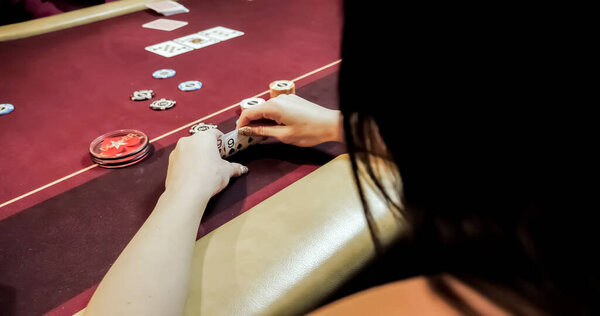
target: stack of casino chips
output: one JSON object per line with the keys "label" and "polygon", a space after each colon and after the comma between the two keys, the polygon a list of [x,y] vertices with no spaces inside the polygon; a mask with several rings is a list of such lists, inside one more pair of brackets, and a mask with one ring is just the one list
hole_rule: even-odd
{"label": "stack of casino chips", "polygon": [[284,94],[295,94],[295,85],[293,81],[287,80],[279,80],[272,82],[269,84],[270,92],[270,98],[274,98],[279,95]]}
{"label": "stack of casino chips", "polygon": [[92,141],[89,148],[90,155],[93,162],[104,168],[120,168],[132,165],[141,161],[150,154],[151,146],[145,133],[132,129],[122,129],[103,134]]}

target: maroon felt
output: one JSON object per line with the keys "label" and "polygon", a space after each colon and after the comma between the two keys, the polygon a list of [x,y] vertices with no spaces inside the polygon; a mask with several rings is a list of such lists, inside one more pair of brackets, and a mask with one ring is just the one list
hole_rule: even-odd
{"label": "maroon felt", "polygon": [[[0,221],[0,306],[0,315],[36,315],[53,310],[54,315],[66,315],[74,312],[92,293],[88,290],[97,284],[121,251],[149,214],[164,188],[164,179],[170,151],[174,148],[174,144],[153,152],[145,161],[127,168],[114,170]],[[313,148],[298,148],[271,141],[264,144],[256,145],[233,156],[232,160],[248,165],[250,171],[247,175],[233,180],[228,188],[211,200],[203,218],[198,235],[200,237],[235,217],[328,161],[343,151],[342,145],[329,143]],[[298,89],[297,94],[329,108],[337,107],[337,74],[332,74]],[[234,117],[223,122],[215,122],[225,129],[234,128]],[[68,304],[73,297],[76,304]]]}
{"label": "maroon felt", "polygon": [[[67,179],[63,180],[25,197],[10,203],[0,208],[0,220],[4,219],[54,196],[67,191],[72,188],[85,183],[112,171],[101,168],[92,168]],[[332,74],[336,73],[339,69],[339,63],[333,66],[323,69],[297,81],[296,86],[302,88],[304,85],[313,83]],[[169,146],[176,142],[180,137],[189,136],[188,130],[191,124],[188,124],[186,128],[153,142],[154,147],[158,150]],[[226,121],[238,116],[239,108],[233,108],[210,118],[206,122],[216,123]],[[91,163],[89,155],[82,155],[81,158],[84,164]],[[219,127],[225,132],[230,131],[223,127]],[[268,99],[268,92],[262,96]]]}
{"label": "maroon felt", "polygon": [[[171,32],[146,29],[140,26],[158,17],[151,11],[147,10],[60,31],[24,39],[0,43],[0,102],[15,104],[15,112],[0,117],[0,204],[91,165],[86,151],[90,141],[104,132],[124,128],[134,128],[146,132],[151,139],[265,90],[269,82],[278,79],[293,79],[339,59],[341,13],[339,0],[277,0],[243,1],[235,0],[187,1],[182,1],[192,12],[170,17],[174,19],[189,21],[189,25]],[[168,59],[146,51],[143,47],[220,25],[244,31],[244,36]],[[148,102],[133,102],[127,98],[137,89],[154,89],[158,97],[173,98],[178,102],[174,109],[163,112],[148,110]],[[182,92],[177,89],[178,83],[188,80],[201,80],[205,87],[195,92]],[[161,68],[173,68],[178,72],[175,77],[165,80],[152,79],[151,72]],[[104,172],[95,170],[97,176]],[[21,210],[11,210],[11,215]]]}

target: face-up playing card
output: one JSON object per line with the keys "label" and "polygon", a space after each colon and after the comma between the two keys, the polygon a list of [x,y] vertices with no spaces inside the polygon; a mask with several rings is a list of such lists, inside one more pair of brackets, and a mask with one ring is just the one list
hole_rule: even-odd
{"label": "face-up playing card", "polygon": [[183,21],[179,21],[167,19],[163,19],[161,18],[145,24],[141,27],[155,29],[166,31],[171,31],[178,28],[182,27],[188,24],[188,22]]}
{"label": "face-up playing card", "polygon": [[226,158],[236,153],[245,149],[251,145],[258,143],[266,139],[266,137],[258,136],[259,137],[239,135],[237,130],[234,130],[222,136],[222,137],[217,140],[217,143],[221,157]]}
{"label": "face-up playing card", "polygon": [[220,41],[206,36],[205,36],[195,33],[196,34],[192,34],[179,38],[172,40],[176,42],[192,48],[197,49],[218,43]]}
{"label": "face-up playing card", "polygon": [[240,36],[244,35],[244,33],[240,31],[235,30],[219,26],[197,33],[198,34],[212,38],[217,39],[215,40],[223,41]]}
{"label": "face-up playing card", "polygon": [[173,41],[165,42],[146,47],[146,50],[157,54],[166,57],[170,57],[185,53],[193,50],[193,48],[183,45]]}

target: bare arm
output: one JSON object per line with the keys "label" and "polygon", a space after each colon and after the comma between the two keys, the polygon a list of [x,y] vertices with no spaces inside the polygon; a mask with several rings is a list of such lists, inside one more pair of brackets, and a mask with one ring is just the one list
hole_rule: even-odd
{"label": "bare arm", "polygon": [[84,315],[178,315],[182,314],[188,291],[193,251],[197,229],[209,199],[228,184],[230,177],[241,175],[247,171],[246,167],[220,159],[215,142],[221,134],[218,130],[212,130],[181,139],[169,158],[169,169],[166,181],[166,188],[152,213],[121,254],[105,276],[95,292],[86,310]]}

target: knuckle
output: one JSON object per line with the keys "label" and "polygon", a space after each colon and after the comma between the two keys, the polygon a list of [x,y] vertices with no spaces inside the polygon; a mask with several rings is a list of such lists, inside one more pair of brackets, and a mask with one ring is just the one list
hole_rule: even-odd
{"label": "knuckle", "polygon": [[257,126],[252,128],[252,133],[255,134],[259,135],[263,135],[265,131],[263,126]]}

